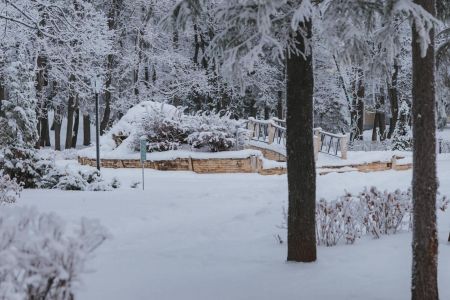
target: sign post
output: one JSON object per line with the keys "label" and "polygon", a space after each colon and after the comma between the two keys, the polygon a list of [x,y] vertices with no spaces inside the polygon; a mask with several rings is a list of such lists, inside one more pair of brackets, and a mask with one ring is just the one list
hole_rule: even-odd
{"label": "sign post", "polygon": [[100,140],[99,142],[100,137],[99,118],[99,94],[102,90],[102,81],[100,77],[96,76],[93,80],[93,87],[95,95],[95,112],[96,120],[95,118],[96,142],[96,165],[98,170],[100,171]]}
{"label": "sign post", "polygon": [[142,166],[142,186],[143,190],[145,189],[144,172],[144,167],[146,159],[147,149],[147,138],[145,135],[140,137],[140,159]]}

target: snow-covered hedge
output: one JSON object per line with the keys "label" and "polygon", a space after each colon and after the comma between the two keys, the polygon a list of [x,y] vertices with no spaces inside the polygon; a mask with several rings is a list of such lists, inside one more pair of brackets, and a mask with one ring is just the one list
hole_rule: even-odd
{"label": "snow-covered hedge", "polygon": [[147,143],[148,151],[152,152],[156,151],[156,152],[172,150],[176,150],[186,140],[188,133],[188,129],[179,118],[170,118],[166,116],[162,110],[153,110],[145,113],[140,121],[136,124],[136,128],[131,138],[134,151],[139,151],[140,147],[140,139],[143,135],[147,137]]}
{"label": "snow-covered hedge", "polygon": [[51,171],[54,167],[54,162],[50,159],[45,157],[41,157],[35,149],[20,147],[11,147],[3,149],[3,156],[0,160],[0,167],[6,175],[20,183],[26,188],[37,188],[41,178]]}
{"label": "snow-covered hedge", "polygon": [[19,196],[22,189],[21,185],[17,183],[16,179],[11,179],[9,175],[3,175],[3,171],[0,171],[0,205],[10,203],[14,203]]}
{"label": "snow-covered hedge", "polygon": [[86,262],[91,258],[93,251],[101,245],[109,236],[106,230],[96,221],[84,219],[74,228],[68,228],[63,220],[54,214],[39,213],[36,209],[3,206],[0,210],[0,222],[2,229],[0,233],[0,299],[10,300],[19,299],[50,299],[69,300],[74,299],[74,291],[80,281],[80,276],[86,272]]}
{"label": "snow-covered hedge", "polygon": [[208,147],[211,152],[226,151],[232,149],[239,141],[236,139],[244,137],[242,135],[238,135],[238,132],[243,129],[242,123],[236,120],[231,119],[229,114],[206,112],[200,112],[193,116],[186,116],[185,119],[187,122],[190,129],[190,133],[186,141],[193,147],[196,148]]}
{"label": "snow-covered hedge", "polygon": [[69,190],[81,190],[102,191],[113,189],[113,184],[106,183],[99,172],[94,168],[85,166],[71,165],[64,167],[57,166],[51,157],[42,155],[34,149],[28,148],[9,148],[3,150],[3,154],[0,160],[0,167],[5,175],[26,188],[39,188]]}
{"label": "snow-covered hedge", "polygon": [[183,144],[189,144],[192,148],[201,149],[206,149],[211,152],[226,151],[235,147],[238,138],[245,138],[244,134],[236,134],[245,131],[242,122],[231,119],[228,113],[200,112],[194,115],[183,115],[169,118],[162,110],[152,110],[145,113],[141,119],[141,121],[136,123],[136,128],[131,137],[131,145],[134,151],[139,151],[140,139],[143,136],[147,136],[148,152],[159,151],[176,150]]}

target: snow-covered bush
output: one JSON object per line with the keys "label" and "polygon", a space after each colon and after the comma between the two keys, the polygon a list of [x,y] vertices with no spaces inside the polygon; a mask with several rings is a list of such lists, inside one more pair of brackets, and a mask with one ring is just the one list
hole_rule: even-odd
{"label": "snow-covered bush", "polygon": [[187,130],[179,120],[174,118],[168,118],[161,110],[154,110],[143,115],[141,122],[137,124],[138,128],[132,137],[133,141],[132,143],[134,150],[139,151],[140,147],[140,139],[143,135],[147,137],[147,150],[150,152],[157,152],[177,149],[186,139],[188,135]]}
{"label": "snow-covered bush", "polygon": [[4,204],[5,203],[14,203],[19,196],[22,189],[21,185],[17,183],[16,179],[11,179],[9,175],[3,175],[3,171],[0,171],[0,205]]}
{"label": "snow-covered bush", "polygon": [[13,147],[5,150],[3,156],[0,160],[0,167],[3,173],[17,183],[21,185],[25,188],[39,188],[50,189],[73,190],[80,190],[103,191],[112,189],[112,184],[107,184],[104,180],[99,172],[94,168],[85,166],[81,167],[77,165],[65,167],[65,168],[56,166],[54,161],[51,157],[42,155],[34,149],[28,148],[19,148]]}
{"label": "snow-covered bush", "polygon": [[74,291],[79,283],[82,274],[86,272],[86,263],[92,257],[93,251],[101,245],[109,236],[108,232],[97,221],[82,219],[79,225],[69,229],[63,220],[54,214],[40,213],[33,208],[3,207],[0,210],[0,222],[2,229],[0,233],[0,299],[53,299],[68,300],[74,298]]}
{"label": "snow-covered bush", "polygon": [[386,191],[382,192],[375,187],[371,187],[356,195],[347,193],[336,200],[328,202],[322,198],[316,206],[316,216],[317,238],[319,245],[334,246],[344,238],[346,243],[354,243],[356,239],[364,235],[370,235],[378,239],[381,235],[394,234],[401,230],[409,230],[411,226],[412,200],[411,190],[404,192],[397,190],[391,193]]}
{"label": "snow-covered bush", "polygon": [[403,101],[400,108],[399,115],[399,119],[396,125],[392,140],[392,150],[397,150],[406,151],[411,150],[412,144],[412,134],[411,129],[409,125],[410,115],[410,109],[406,101]]}
{"label": "snow-covered bush", "polygon": [[243,127],[241,122],[231,119],[229,114],[206,112],[200,112],[193,116],[185,116],[183,120],[191,133],[188,135],[187,142],[194,148],[208,147],[211,152],[226,151],[232,149],[236,144],[238,138],[242,138],[245,136],[237,133],[241,133]]}
{"label": "snow-covered bush", "polygon": [[[375,187],[371,187],[370,189],[366,188],[360,193],[356,195],[347,192],[336,200],[330,201],[322,199],[316,203],[316,236],[318,245],[333,246],[342,241],[348,244],[352,244],[359,238],[365,235],[369,235],[375,238],[379,238],[383,235],[388,235],[397,233],[403,230],[410,230],[412,227],[412,193],[411,189],[404,191],[397,190],[393,192],[381,192]],[[437,200],[437,208],[445,212],[450,202],[446,196],[441,197],[439,196]],[[284,210],[283,216],[284,222],[281,228],[286,228],[287,220],[287,215]]]}
{"label": "snow-covered bush", "polygon": [[245,138],[245,131],[241,122],[231,119],[229,114],[204,112],[200,112],[194,115],[188,115],[167,117],[165,113],[159,110],[152,110],[144,114],[140,122],[137,123],[137,129],[132,135],[132,147],[135,151],[139,151],[140,147],[140,139],[143,135],[147,137],[147,150],[151,152],[156,151],[164,151],[177,149],[183,144],[187,143],[196,149],[205,148],[212,152],[225,151],[232,149],[236,145],[237,137],[241,139]]}
{"label": "snow-covered bush", "polygon": [[24,147],[11,147],[4,149],[3,157],[0,160],[0,167],[6,175],[15,180],[26,188],[34,188],[38,187],[42,177],[43,177],[54,168],[54,161],[45,157],[41,157],[35,149]]}
{"label": "snow-covered bush", "polygon": [[39,185],[40,188],[68,190],[81,191],[108,191],[113,189],[113,184],[106,183],[98,170],[94,168],[85,166],[81,167],[77,165],[72,166],[70,165],[64,168],[56,168],[54,169],[43,177]]}

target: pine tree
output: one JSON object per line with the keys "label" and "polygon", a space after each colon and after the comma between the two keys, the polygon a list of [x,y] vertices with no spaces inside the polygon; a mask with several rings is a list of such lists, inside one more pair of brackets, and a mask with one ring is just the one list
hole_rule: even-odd
{"label": "pine tree", "polygon": [[34,80],[33,67],[29,62],[26,49],[20,46],[16,49],[8,51],[4,57],[8,57],[3,65],[4,69],[2,70],[5,89],[5,97],[2,101],[0,117],[0,148],[21,147],[29,148],[34,146],[37,140],[36,96],[34,85]]}
{"label": "pine tree", "polygon": [[409,125],[410,115],[410,109],[406,101],[403,101],[400,108],[399,114],[399,118],[396,124],[395,130],[393,134],[392,145],[392,150],[397,150],[406,151],[411,150],[412,142],[412,136],[411,129]]}

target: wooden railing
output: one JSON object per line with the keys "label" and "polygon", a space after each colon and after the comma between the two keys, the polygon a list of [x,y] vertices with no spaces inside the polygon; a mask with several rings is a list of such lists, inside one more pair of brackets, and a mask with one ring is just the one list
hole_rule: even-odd
{"label": "wooden railing", "polygon": [[[285,148],[286,146],[286,121],[274,118],[269,120],[258,120],[254,118],[249,118],[247,126],[250,132],[250,136],[251,140],[262,142],[270,145],[273,144],[281,146]],[[343,135],[335,134],[324,131],[320,128],[316,128],[314,131],[314,147],[316,160],[319,152],[338,157],[343,159],[347,159],[348,139],[348,135]]]}

